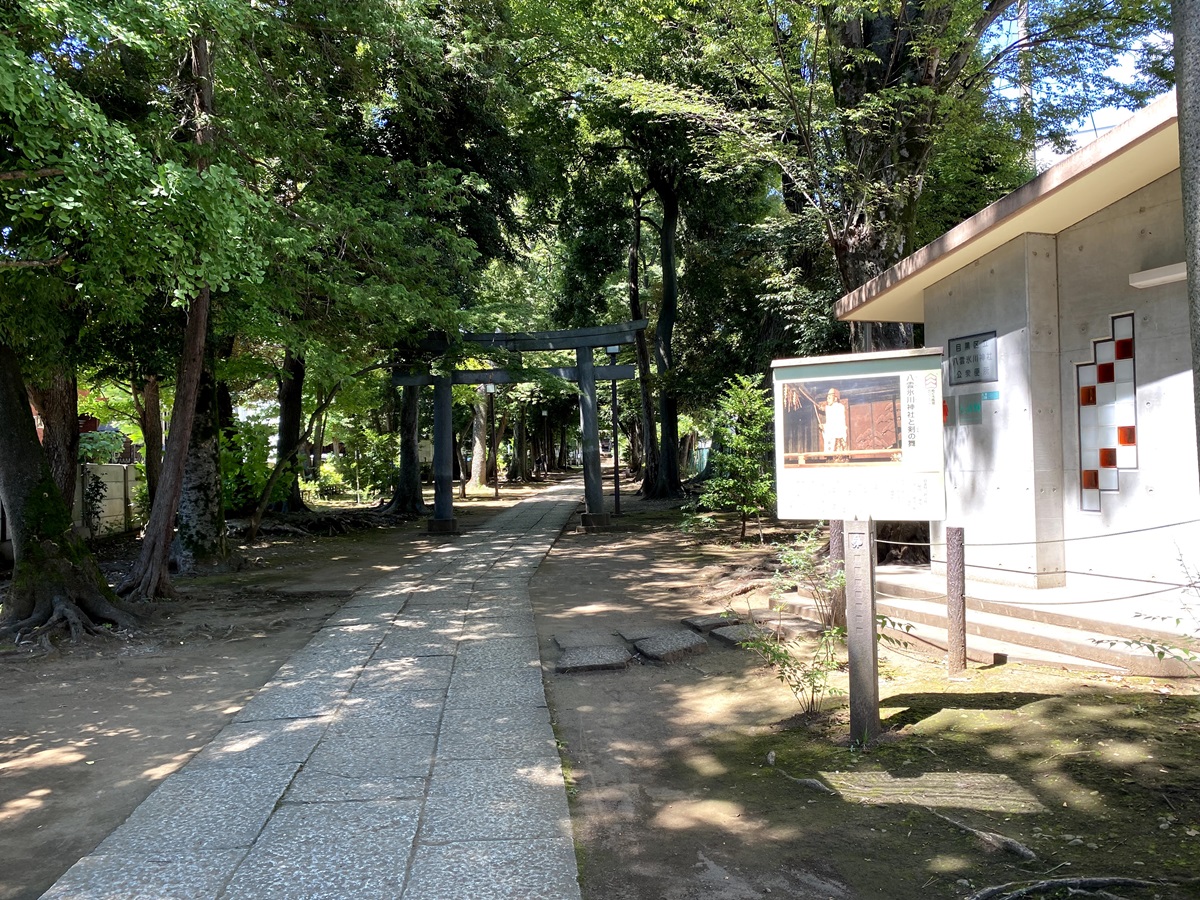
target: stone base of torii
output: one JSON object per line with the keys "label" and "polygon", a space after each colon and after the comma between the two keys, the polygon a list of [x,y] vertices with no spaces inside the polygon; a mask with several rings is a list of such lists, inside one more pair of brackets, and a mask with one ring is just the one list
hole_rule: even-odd
{"label": "stone base of torii", "polygon": [[[633,322],[579,329],[529,333],[465,334],[460,338],[481,348],[518,353],[525,351],[576,350],[576,367],[543,368],[537,371],[579,383],[585,493],[585,509],[580,522],[585,529],[592,530],[609,525],[609,518],[604,509],[596,385],[597,380],[619,380],[637,377],[636,367],[631,365],[594,366],[593,355],[594,348],[631,344],[648,323],[644,319]],[[457,384],[484,384],[519,383],[527,377],[504,369],[464,370],[435,374],[395,375],[392,383],[397,386],[432,385],[434,389],[434,513],[428,524],[430,533],[450,533],[456,530],[453,506],[453,468],[452,385]],[[443,340],[430,339],[424,347],[444,350],[448,344]]]}

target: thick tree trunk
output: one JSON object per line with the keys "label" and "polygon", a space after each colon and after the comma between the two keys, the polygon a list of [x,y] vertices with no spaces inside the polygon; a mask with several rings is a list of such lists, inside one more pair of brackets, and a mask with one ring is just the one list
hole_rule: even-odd
{"label": "thick tree trunk", "polygon": [[136,377],[132,385],[135,408],[143,437],[143,461],[149,502],[152,507],[161,477],[163,458],[163,431],[160,388],[158,376],[152,375],[146,378],[139,389]]}
{"label": "thick tree trunk", "polygon": [[197,394],[203,366],[203,356],[211,292],[205,286],[189,306],[183,349],[171,418],[171,428],[166,444],[161,484],[150,515],[138,560],[118,590],[121,595],[150,599],[175,595],[169,576],[169,554],[174,535],[175,520],[181,495],[188,448],[197,402]]}
{"label": "thick tree trunk", "polygon": [[423,498],[420,474],[419,445],[419,432],[420,388],[416,386],[403,386],[402,391],[402,400],[399,412],[400,458],[397,485],[392,499],[384,512],[393,513],[410,513],[423,515],[429,512]]}
{"label": "thick tree trunk", "polygon": [[[639,492],[644,496],[652,496],[658,477],[659,444],[655,425],[651,387],[650,353],[645,332],[640,330],[635,337],[635,346],[641,410],[641,447],[638,455],[642,480]],[[634,197],[633,229],[627,264],[627,287],[632,321],[637,321],[643,318],[640,296],[641,231],[642,227],[641,204],[642,195],[637,193]]]}
{"label": "thick tree trunk", "polygon": [[472,444],[470,476],[464,489],[469,493],[482,493],[488,490],[487,478],[489,447],[488,404],[486,388],[482,385],[477,388],[473,406],[474,415],[471,431]]}
{"label": "thick tree trunk", "polygon": [[209,360],[201,374],[183,478],[177,518],[177,531],[172,545],[170,561],[175,572],[188,574],[226,564],[229,554],[225,531],[224,496],[220,462],[220,428],[216,380]]}
{"label": "thick tree trunk", "polygon": [[1181,173],[1183,189],[1183,215],[1187,276],[1196,431],[1200,436],[1200,4],[1176,0],[1171,4],[1178,114]]}
{"label": "thick tree trunk", "polygon": [[7,514],[13,543],[14,563],[12,582],[0,619],[0,634],[41,638],[44,644],[55,629],[66,628],[74,638],[87,633],[102,633],[104,623],[130,629],[137,627],[137,616],[120,606],[81,539],[73,533],[70,512],[57,489],[38,438],[17,356],[7,345],[0,343],[0,420],[6,424],[0,430],[0,501]]}
{"label": "thick tree trunk", "polygon": [[513,446],[513,454],[506,475],[507,482],[530,482],[530,468],[528,462],[528,445],[526,427],[526,404],[522,403],[514,425]]}
{"label": "thick tree trunk", "polygon": [[[204,358],[204,351],[211,296],[208,285],[200,289],[189,305],[171,420],[171,429],[167,442],[161,483],[147,525],[139,557],[117,592],[133,597],[150,598],[173,595],[168,562],[176,515],[182,487],[184,470]],[[213,65],[206,36],[195,34],[180,71],[180,80],[188,94],[194,143],[200,147],[197,168],[202,175],[208,166],[207,147],[213,140]]]}
{"label": "thick tree trunk", "polygon": [[288,491],[286,504],[288,511],[303,511],[308,509],[301,493],[299,479],[301,467],[299,455],[300,436],[303,426],[303,393],[306,368],[303,354],[288,348],[285,352],[279,383],[277,398],[279,403],[279,432],[277,440],[277,458],[293,457],[293,462],[284,474]]}
{"label": "thick tree trunk", "polygon": [[64,366],[57,366],[47,380],[40,384],[28,383],[28,392],[43,421],[42,446],[54,481],[68,509],[68,513],[73,515],[77,485],[80,471],[78,455],[79,441],[78,385],[75,373]]}
{"label": "thick tree trunk", "polygon": [[678,429],[678,399],[674,381],[672,339],[677,314],[678,292],[676,238],[679,222],[679,198],[672,182],[664,179],[656,181],[655,186],[663,211],[660,239],[661,249],[660,254],[663,284],[661,305],[655,331],[655,355],[659,379],[659,411],[660,439],[657,476],[652,492],[643,494],[648,497],[661,498],[680,496],[682,492],[678,455],[679,446]]}

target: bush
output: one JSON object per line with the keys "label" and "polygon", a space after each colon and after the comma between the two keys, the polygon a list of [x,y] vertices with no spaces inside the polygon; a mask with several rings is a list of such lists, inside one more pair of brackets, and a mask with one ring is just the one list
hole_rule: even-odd
{"label": "bush", "polygon": [[758,525],[759,537],[763,541],[761,516],[773,507],[775,500],[773,453],[773,415],[769,394],[758,387],[755,379],[748,376],[738,376],[728,381],[718,407],[711,465],[712,475],[706,482],[698,503],[710,509],[733,510],[739,513],[741,522],[741,539],[745,540],[748,517],[754,516]]}
{"label": "bush", "polygon": [[[235,515],[248,515],[256,506],[270,475],[269,444],[273,429],[264,423],[239,421],[234,428],[225,430],[222,437],[221,466],[226,512]],[[285,479],[279,478],[271,496],[272,503],[286,499],[288,487]]]}

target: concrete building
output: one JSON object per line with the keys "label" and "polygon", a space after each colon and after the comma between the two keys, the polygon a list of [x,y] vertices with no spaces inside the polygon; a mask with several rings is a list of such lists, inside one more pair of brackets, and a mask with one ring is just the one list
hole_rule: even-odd
{"label": "concrete building", "polygon": [[947,520],[932,525],[934,569],[944,564],[944,525],[966,528],[968,579],[1035,588],[1086,588],[1100,579],[1129,579],[1129,595],[1145,592],[1148,611],[1179,603],[1177,591],[1162,606],[1152,601],[1157,586],[1182,582],[1185,563],[1200,569],[1200,508],[1175,100],[1168,95],[839,301],[838,316],[846,320],[923,322],[926,347],[943,347]]}

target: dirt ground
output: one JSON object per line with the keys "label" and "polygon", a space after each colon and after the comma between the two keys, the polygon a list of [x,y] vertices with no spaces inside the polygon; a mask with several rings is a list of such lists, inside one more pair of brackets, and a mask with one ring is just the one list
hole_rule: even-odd
{"label": "dirt ground", "polygon": [[[810,724],[797,721],[795,699],[748,652],[710,642],[709,652],[669,666],[640,664],[618,673],[553,675],[556,632],[675,623],[683,616],[723,609],[725,595],[762,577],[767,551],[680,533],[677,512],[625,496],[619,529],[598,535],[563,534],[531,585],[550,699],[568,777],[585,900],[733,900],[771,896],[802,898],[964,898],[991,884],[1084,875],[1180,881],[1200,870],[1200,721],[1195,683],[1125,679],[1013,666],[972,670],[964,681],[949,683],[938,663],[906,650],[883,652],[885,740],[867,753],[848,746],[844,712]],[[85,645],[39,659],[0,654],[0,856],[0,900],[35,897],[125,818],[156,784],[195,754],[354,589],[441,541],[414,524],[337,537],[269,539],[242,551],[252,562],[239,573],[180,582],[185,594],[134,640]],[[1181,887],[1110,887],[1113,896],[1180,898],[1200,895],[1195,883]],[[1037,854],[1031,862],[985,844],[978,832],[997,832]],[[471,501],[456,510],[467,527],[495,511],[492,501]],[[766,602],[765,589],[737,597]],[[505,491],[501,505],[526,492]]]}

